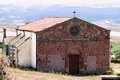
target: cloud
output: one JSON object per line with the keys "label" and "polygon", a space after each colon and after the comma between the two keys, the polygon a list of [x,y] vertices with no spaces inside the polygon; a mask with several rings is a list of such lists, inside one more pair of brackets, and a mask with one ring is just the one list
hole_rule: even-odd
{"label": "cloud", "polygon": [[17,9],[13,7],[1,7],[0,10],[8,12],[11,10]]}
{"label": "cloud", "polygon": [[4,21],[6,19],[4,18],[0,18],[0,21]]}
{"label": "cloud", "polygon": [[51,1],[45,0],[1,0],[0,4],[15,4],[28,3],[40,3],[45,5],[48,4],[52,4],[50,5],[57,4],[61,4],[74,3],[88,4],[95,4],[98,3],[96,4],[101,3],[105,3],[103,4],[108,3],[120,3],[120,0],[56,0],[58,1],[54,0],[49,0]]}
{"label": "cloud", "polygon": [[19,16],[10,15],[9,18],[19,18]]}
{"label": "cloud", "polygon": [[27,12],[28,11],[26,7],[25,7],[20,11],[25,12]]}
{"label": "cloud", "polygon": [[111,13],[104,13],[102,14],[108,15],[119,14],[120,12],[115,12]]}
{"label": "cloud", "polygon": [[113,4],[112,7],[118,7],[119,8],[120,7],[120,3],[116,4]]}
{"label": "cloud", "polygon": [[22,23],[26,20],[13,20],[15,21],[11,21],[14,23]]}

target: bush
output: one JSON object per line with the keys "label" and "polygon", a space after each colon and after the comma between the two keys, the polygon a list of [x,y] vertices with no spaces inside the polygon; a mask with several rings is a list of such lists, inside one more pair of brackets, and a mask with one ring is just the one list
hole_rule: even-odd
{"label": "bush", "polygon": [[110,74],[114,74],[114,72],[113,68],[110,67]]}
{"label": "bush", "polygon": [[9,65],[8,56],[7,58],[4,54],[0,53],[0,80],[3,80],[8,79],[9,74],[7,72],[7,68]]}
{"label": "bush", "polygon": [[117,60],[120,60],[120,49],[119,52],[116,53],[115,56]]}
{"label": "bush", "polygon": [[117,76],[120,76],[120,73],[118,73]]}
{"label": "bush", "polygon": [[0,43],[0,48],[2,48],[3,47],[3,43],[1,41]]}

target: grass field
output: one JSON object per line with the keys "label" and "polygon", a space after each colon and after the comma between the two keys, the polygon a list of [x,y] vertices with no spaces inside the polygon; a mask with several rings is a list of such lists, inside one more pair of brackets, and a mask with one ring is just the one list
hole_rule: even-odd
{"label": "grass field", "polygon": [[120,50],[120,43],[116,42],[111,42],[110,45],[112,45],[111,51],[113,52],[119,50]]}

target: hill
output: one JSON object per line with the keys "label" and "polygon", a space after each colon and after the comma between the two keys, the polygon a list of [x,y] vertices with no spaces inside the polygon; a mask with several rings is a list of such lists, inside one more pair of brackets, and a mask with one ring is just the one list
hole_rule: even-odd
{"label": "hill", "polygon": [[73,13],[74,9],[77,13],[76,12],[76,17],[80,18],[82,19],[96,24],[105,25],[116,27],[119,27],[120,25],[120,13],[119,11],[120,7],[115,7],[108,5],[101,5],[95,6],[97,5],[91,6],[83,6],[79,5],[75,6],[69,5],[64,5],[60,4],[48,6],[44,6],[40,4],[34,4],[30,5],[24,4],[26,5],[9,4],[3,4],[5,5],[0,4],[0,24],[6,24],[13,25],[11,24],[17,25],[21,25],[25,23],[26,22],[34,21],[35,20],[48,16],[66,16],[73,17]]}

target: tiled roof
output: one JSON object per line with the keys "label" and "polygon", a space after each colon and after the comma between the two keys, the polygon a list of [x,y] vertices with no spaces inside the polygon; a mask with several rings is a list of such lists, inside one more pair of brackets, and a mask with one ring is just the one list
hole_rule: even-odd
{"label": "tiled roof", "polygon": [[20,30],[24,30],[36,32],[36,31],[40,31],[53,26],[57,24],[65,21],[71,19],[70,17],[47,17],[43,18],[39,20],[29,23],[26,24],[18,28]]}

